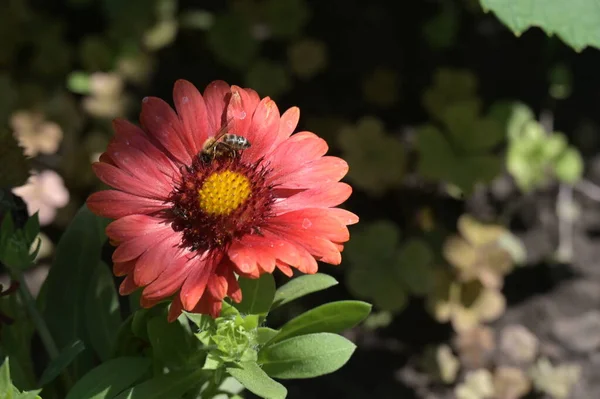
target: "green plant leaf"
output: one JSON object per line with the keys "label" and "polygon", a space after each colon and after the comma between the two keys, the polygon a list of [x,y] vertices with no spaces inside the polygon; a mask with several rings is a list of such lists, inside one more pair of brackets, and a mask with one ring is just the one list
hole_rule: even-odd
{"label": "green plant leaf", "polygon": [[115,397],[128,388],[141,378],[149,369],[151,365],[151,359],[135,357],[122,357],[109,360],[88,372],[77,382],[69,392],[66,399],[110,399]]}
{"label": "green plant leaf", "polygon": [[183,317],[178,319],[170,324],[167,320],[166,307],[165,312],[148,320],[147,327],[149,340],[153,349],[153,356],[161,361],[165,365],[171,369],[175,369],[180,368],[189,362],[190,358],[191,346],[191,333],[184,327],[184,323],[187,323],[187,319]]}
{"label": "green plant leaf", "polygon": [[87,329],[92,346],[100,358],[104,361],[110,358],[117,333],[122,321],[120,313],[120,308],[117,294],[109,267],[103,262],[99,262],[93,272],[90,286],[86,300],[86,317]]}
{"label": "green plant leaf", "polygon": [[174,371],[168,374],[158,376],[126,390],[116,397],[116,399],[154,399],[177,398],[204,381],[209,377],[209,372],[200,368],[191,371],[189,370]]}
{"label": "green plant leaf", "polygon": [[276,287],[274,279],[271,274],[265,273],[257,279],[253,279],[241,277],[239,279],[239,284],[242,291],[242,301],[234,306],[242,313],[251,314],[264,314],[268,312],[274,299]]}
{"label": "green plant leaf", "polygon": [[104,232],[108,220],[93,215],[84,204],[80,209],[61,238],[57,246],[54,261],[43,287],[46,302],[43,311],[43,316],[53,337],[59,347],[64,347],[77,339],[82,339],[87,349],[78,357],[73,366],[74,377],[84,374],[92,365],[92,346],[87,337],[85,306],[92,268],[100,257],[100,251],[106,239]]}
{"label": "green plant leaf", "polygon": [[310,11],[304,0],[267,0],[262,2],[263,10],[266,20],[269,25],[274,36],[280,38],[285,38],[297,36],[307,22],[310,16]]}
{"label": "green plant leaf", "polygon": [[356,347],[353,343],[341,336],[329,333],[317,333],[294,337],[266,347],[259,352],[259,363],[263,369],[270,377],[284,379],[311,378],[334,372],[343,366],[350,358]]}
{"label": "green plant leaf", "polygon": [[248,87],[252,87],[262,95],[267,95],[273,98],[276,98],[289,90],[291,86],[290,77],[287,69],[282,65],[276,62],[271,61],[267,59],[259,59],[248,68],[244,78],[244,82]]}
{"label": "green plant leaf", "polygon": [[284,386],[270,378],[261,368],[256,362],[243,362],[235,367],[231,367],[226,369],[228,373],[240,382],[246,389],[259,396],[266,399],[284,399],[287,395],[287,391]]}
{"label": "green plant leaf", "polygon": [[350,290],[356,297],[372,300],[376,306],[384,310],[399,312],[407,305],[407,293],[402,281],[394,271],[398,266],[399,262],[398,251],[400,232],[397,226],[389,220],[383,220],[364,225],[362,230],[355,232],[353,238],[353,245],[348,246],[345,252],[351,263],[346,275],[347,283]]}
{"label": "green plant leaf", "polygon": [[281,327],[279,333],[267,344],[270,345],[282,341],[288,338],[313,333],[323,332],[334,333],[340,333],[347,329],[354,327],[368,316],[371,310],[372,306],[366,302],[358,301],[338,301],[325,304],[305,312],[289,321]]}
{"label": "green plant leaf", "polygon": [[558,179],[564,183],[573,184],[577,182],[582,178],[584,165],[581,155],[575,148],[571,147],[564,152],[556,162],[554,166],[555,173]]}
{"label": "green plant leaf", "polygon": [[41,386],[45,385],[53,380],[65,369],[71,364],[80,353],[84,351],[85,347],[84,343],[80,340],[76,340],[62,349],[58,356],[50,362],[40,377],[40,384]]}
{"label": "green plant leaf", "polygon": [[573,0],[567,4],[561,0],[521,0],[517,1],[507,0],[481,0],[481,4],[484,9],[493,11],[501,21],[507,25],[518,36],[532,26],[540,27],[549,35],[557,35],[575,50],[580,51],[589,46],[600,48],[600,31],[598,24],[600,17],[600,10],[596,1],[592,0]]}
{"label": "green plant leaf", "polygon": [[251,33],[251,29],[247,20],[241,16],[236,14],[224,14],[216,17],[207,35],[208,44],[219,60],[229,67],[240,69],[245,68],[254,59],[258,52],[259,47],[258,43]]}
{"label": "green plant leaf", "polygon": [[399,276],[404,282],[406,288],[412,293],[416,295],[425,295],[432,288],[434,276],[432,265],[434,258],[433,253],[425,241],[416,238],[412,238],[403,245],[400,249],[398,267],[395,269]]}
{"label": "green plant leaf", "polygon": [[2,398],[7,397],[12,394],[13,389],[12,380],[11,382],[10,372],[9,359],[5,358],[0,368],[0,393],[2,396]]}
{"label": "green plant leaf", "polygon": [[279,333],[279,330],[275,330],[267,327],[258,327],[256,333],[256,340],[258,345],[263,345],[270,340]]}
{"label": "green plant leaf", "polygon": [[292,279],[288,282],[277,289],[271,308],[273,310],[294,300],[314,292],[320,291],[331,287],[338,284],[338,281],[334,278],[328,275],[320,273],[309,275],[303,275]]}

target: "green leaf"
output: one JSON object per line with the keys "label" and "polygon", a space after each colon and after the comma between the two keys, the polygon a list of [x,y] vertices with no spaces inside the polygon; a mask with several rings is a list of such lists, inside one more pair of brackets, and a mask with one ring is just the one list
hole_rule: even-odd
{"label": "green leaf", "polygon": [[407,302],[407,293],[402,281],[394,271],[398,266],[399,260],[398,251],[400,232],[397,226],[389,220],[383,220],[364,225],[362,230],[355,232],[353,236],[353,244],[348,246],[345,252],[351,263],[346,275],[348,287],[356,297],[373,300],[374,304],[384,310],[397,312],[402,310]]}
{"label": "green leaf", "polygon": [[279,333],[279,330],[275,330],[267,327],[258,327],[256,333],[256,340],[258,345],[263,345],[267,342],[269,341]]}
{"label": "green leaf", "polygon": [[573,184],[577,182],[582,178],[584,165],[583,160],[579,152],[575,148],[569,147],[556,162],[554,166],[555,173],[558,179],[562,182],[570,184]]}
{"label": "green leaf", "polygon": [[147,324],[148,336],[153,349],[153,356],[161,360],[163,364],[171,369],[175,369],[180,368],[190,361],[191,345],[191,336],[184,327],[183,322],[187,323],[187,318],[178,318],[177,321],[170,323],[167,321],[166,308],[165,313],[149,319]]}
{"label": "green leaf", "polygon": [[431,249],[423,240],[413,238],[408,241],[400,248],[399,257],[399,263],[396,272],[403,281],[406,287],[412,294],[419,295],[425,295],[432,287],[434,276],[432,265],[434,255]]}
{"label": "green leaf", "polygon": [[241,16],[236,14],[224,14],[216,17],[212,26],[207,35],[208,44],[217,58],[227,66],[238,69],[247,68],[248,64],[256,57],[259,49],[258,43],[251,33],[251,29],[247,20]]}
{"label": "green leaf", "polygon": [[501,21],[507,25],[518,36],[532,26],[540,27],[549,35],[557,35],[575,50],[580,51],[589,46],[600,48],[600,28],[598,24],[600,20],[600,8],[595,0],[572,0],[568,4],[561,0],[481,0],[481,4],[484,9],[493,11]]}
{"label": "green leaf", "polygon": [[66,399],[109,399],[113,398],[132,385],[137,381],[149,370],[151,363],[150,359],[135,357],[122,357],[109,360],[85,374],[73,387],[69,392]]}
{"label": "green leaf", "polygon": [[300,378],[311,378],[334,372],[343,366],[350,358],[356,347],[353,343],[341,336],[329,333],[316,333],[290,338],[265,348],[259,352],[259,363],[264,371],[271,377],[283,379]]}
{"label": "green leaf", "polygon": [[[0,128],[0,157],[4,165],[10,165],[10,167],[4,167],[0,169],[0,187],[19,187],[26,184],[30,174],[30,160],[25,156],[23,148],[19,145],[15,137],[8,129]],[[4,83],[3,74],[0,74],[0,89],[3,95],[0,99],[0,116],[1,120],[7,120],[10,113],[3,109],[2,104],[11,94]]]}
{"label": "green leaf", "polygon": [[321,332],[340,333],[355,326],[367,317],[371,310],[372,306],[366,302],[356,301],[338,301],[325,304],[310,310],[294,318],[281,327],[279,333],[267,345],[282,341],[288,338],[306,334]]}
{"label": "green leaf", "polygon": [[86,313],[87,331],[89,335],[92,346],[100,358],[104,361],[110,358],[117,333],[122,321],[121,317],[118,297],[109,267],[103,262],[99,262],[93,272],[90,288],[88,291],[86,301]]}
{"label": "green leaf", "polygon": [[271,274],[265,273],[257,279],[252,279],[241,277],[239,279],[239,284],[242,291],[242,301],[234,306],[242,313],[251,314],[263,314],[268,312],[274,299],[276,287],[274,279]]}
{"label": "green leaf", "polygon": [[272,34],[276,37],[283,38],[293,37],[299,35],[304,26],[308,21],[310,14],[309,8],[304,0],[267,0],[261,3],[264,8],[263,12],[267,22],[271,29]]}
{"label": "green leaf", "polygon": [[294,278],[277,289],[271,308],[273,310],[294,300],[314,292],[321,291],[338,284],[338,281],[334,278],[328,275],[320,273],[309,275],[304,275]]}
{"label": "green leaf", "polygon": [[155,399],[178,398],[196,385],[200,384],[208,378],[209,373],[205,370],[199,368],[192,371],[189,370],[175,371],[168,374],[159,376],[128,389],[116,397],[116,399]]}
{"label": "green leaf", "polygon": [[79,354],[84,351],[85,347],[84,343],[80,340],[76,340],[69,345],[62,349],[58,356],[50,362],[40,377],[40,384],[41,386],[45,385],[53,380],[74,361]]}
{"label": "green leaf", "polygon": [[12,380],[11,382],[10,372],[9,359],[5,358],[0,368],[0,395],[2,395],[2,398],[12,393],[13,389]]}
{"label": "green leaf", "polygon": [[97,261],[100,257],[100,251],[106,239],[104,231],[108,220],[93,215],[84,204],[80,209],[58,243],[54,261],[43,287],[46,300],[43,316],[53,337],[59,347],[63,347],[78,339],[82,339],[87,349],[74,363],[73,372],[75,377],[84,374],[92,365],[92,346],[87,337],[86,318],[85,311],[86,298],[89,288],[90,276]]}
{"label": "green leaf", "polygon": [[240,367],[231,367],[226,369],[228,373],[240,382],[246,389],[259,396],[266,399],[276,399],[285,398],[287,395],[287,391],[284,386],[270,378],[261,368],[256,362],[243,362],[238,365]]}
{"label": "green leaf", "polygon": [[275,99],[289,90],[291,86],[290,77],[287,68],[280,64],[266,59],[259,59],[248,68],[244,78],[244,83],[249,87],[253,88],[262,95],[267,95]]}

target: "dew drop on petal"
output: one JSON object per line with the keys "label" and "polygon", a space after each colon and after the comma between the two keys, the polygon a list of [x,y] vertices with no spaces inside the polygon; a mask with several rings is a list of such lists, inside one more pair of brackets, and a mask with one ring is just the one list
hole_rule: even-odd
{"label": "dew drop on petal", "polygon": [[142,100],[143,103],[147,103],[149,101],[149,97],[144,97]]}
{"label": "dew drop on petal", "polygon": [[311,227],[312,226],[312,222],[309,219],[305,218],[304,219],[302,223],[302,227],[305,229],[307,229]]}
{"label": "dew drop on petal", "polygon": [[246,112],[245,111],[241,111],[239,115],[239,119],[243,119],[241,120],[245,119],[246,115]]}
{"label": "dew drop on petal", "polygon": [[187,96],[183,96],[185,97],[182,97],[182,103],[185,104],[189,102],[189,98]]}

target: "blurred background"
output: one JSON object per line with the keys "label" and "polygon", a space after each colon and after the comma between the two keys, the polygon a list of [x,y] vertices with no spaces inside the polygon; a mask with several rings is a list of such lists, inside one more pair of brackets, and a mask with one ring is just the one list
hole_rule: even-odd
{"label": "blurred background", "polygon": [[44,279],[57,240],[88,195],[102,187],[90,167],[112,138],[111,119],[122,116],[137,122],[142,97],[152,95],[170,101],[174,81],[183,77],[201,89],[215,78],[257,90],[261,97],[272,96],[282,111],[295,104],[301,108],[300,130],[310,130],[328,140],[331,154],[343,157],[351,164],[347,179],[355,191],[345,206],[361,217],[339,267],[323,266],[321,270],[336,277],[342,283],[273,315],[268,324],[276,326],[308,308],[331,300],[357,298],[374,303],[374,312],[364,324],[345,334],[359,346],[351,361],[335,374],[305,381],[286,381],[290,398],[404,398],[514,399],[522,397],[600,398],[600,213],[600,137],[598,133],[600,94],[600,55],[595,48],[577,52],[535,28],[517,38],[490,13],[484,13],[477,0],[400,1],[316,0],[0,0],[0,183],[22,198],[30,214],[39,210],[43,242],[36,267],[28,277],[35,290]]}

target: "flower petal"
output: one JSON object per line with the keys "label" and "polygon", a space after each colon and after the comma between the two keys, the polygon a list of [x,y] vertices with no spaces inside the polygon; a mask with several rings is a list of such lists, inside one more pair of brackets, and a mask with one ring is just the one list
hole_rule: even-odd
{"label": "flower petal", "polygon": [[159,200],[142,197],[116,190],[104,190],[91,194],[88,198],[86,202],[89,209],[94,213],[101,216],[109,218],[116,219],[135,214],[149,214],[169,208],[169,205],[162,200]]}
{"label": "flower petal", "polygon": [[174,160],[186,165],[191,165],[192,157],[196,155],[190,147],[182,125],[172,108],[164,100],[154,97],[146,97],[143,101],[140,119],[142,125],[148,134],[170,153]]}
{"label": "flower petal", "polygon": [[106,233],[109,238],[120,242],[123,241],[136,238],[147,235],[154,234],[164,231],[172,230],[171,226],[162,219],[146,215],[141,215],[137,214],[124,217],[114,221],[109,224],[106,229]]}
{"label": "flower petal", "polygon": [[252,121],[252,117],[260,100],[257,94],[252,90],[247,90],[235,85],[231,85],[231,97],[227,107],[226,114],[227,121],[231,120],[232,124],[229,132],[248,138],[248,130],[250,127]]}
{"label": "flower petal", "polygon": [[168,322],[172,322],[176,320],[181,314],[183,309],[183,305],[179,296],[176,296],[173,300],[170,306],[167,318]]}
{"label": "flower petal", "polygon": [[133,273],[134,282],[139,286],[145,286],[151,283],[163,273],[178,256],[181,251],[178,247],[180,241],[178,235],[167,235],[164,239],[144,252],[137,260]]}
{"label": "flower petal", "polygon": [[226,82],[219,80],[210,83],[206,88],[203,95],[206,104],[209,127],[209,136],[213,136],[221,127],[226,122],[225,117],[225,112],[230,96],[230,87]]}
{"label": "flower petal", "polygon": [[300,111],[298,107],[291,107],[282,114],[280,118],[279,127],[278,131],[277,136],[274,140],[271,148],[266,152],[269,153],[280,144],[284,141],[289,138],[298,125],[300,115]]}
{"label": "flower petal", "polygon": [[306,208],[328,208],[336,206],[348,199],[353,189],[347,183],[335,183],[302,191],[273,203],[273,211],[278,215],[288,212]]}
{"label": "flower petal", "polygon": [[209,136],[210,127],[208,117],[207,107],[203,97],[194,85],[186,80],[180,79],[175,82],[173,93],[173,98],[176,109],[184,131],[190,144],[192,152],[196,154],[201,151],[205,141]]}
{"label": "flower petal", "polygon": [[281,176],[277,179],[271,181],[275,185],[280,189],[289,188],[295,189],[300,188],[308,188],[316,186],[340,181],[348,171],[348,166],[347,162],[338,157],[326,156],[307,163],[297,170],[286,175]]}
{"label": "flower petal", "polygon": [[114,275],[119,277],[124,276],[132,272],[135,266],[136,260],[130,260],[132,261],[122,262],[115,262],[113,265],[113,271]]}
{"label": "flower petal", "polygon": [[265,160],[273,171],[270,175],[270,181],[275,181],[283,178],[287,175],[300,169],[307,163],[315,160],[321,157],[327,152],[328,146],[326,142],[311,132],[300,132],[293,135],[278,146]]}
{"label": "flower petal", "polygon": [[173,294],[180,289],[191,270],[193,266],[195,266],[197,261],[189,258],[185,255],[181,255],[180,257],[174,259],[164,271],[154,281],[144,288],[142,295],[149,300],[158,300],[163,299]]}
{"label": "flower petal", "polygon": [[121,283],[119,287],[119,294],[123,296],[125,296],[129,295],[134,292],[139,288],[134,282],[132,276],[128,275]]}
{"label": "flower petal", "polygon": [[270,148],[277,137],[279,126],[280,117],[278,108],[275,102],[268,97],[266,97],[261,100],[252,116],[252,120],[247,133],[246,138],[251,142],[251,147],[245,150],[242,154],[242,159],[249,162],[255,162],[265,155]]}
{"label": "flower petal", "polygon": [[217,265],[214,257],[208,256],[202,259],[197,259],[196,263],[184,283],[181,289],[180,296],[184,309],[190,311],[194,309],[200,299],[204,294],[207,284]]}
{"label": "flower petal", "polygon": [[170,193],[170,189],[162,185],[156,185],[148,184],[131,175],[115,166],[102,162],[97,162],[91,165],[95,173],[101,181],[110,186],[131,194],[165,201]]}

